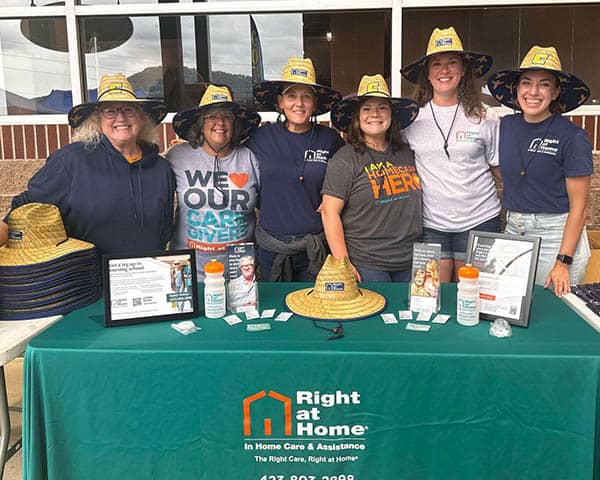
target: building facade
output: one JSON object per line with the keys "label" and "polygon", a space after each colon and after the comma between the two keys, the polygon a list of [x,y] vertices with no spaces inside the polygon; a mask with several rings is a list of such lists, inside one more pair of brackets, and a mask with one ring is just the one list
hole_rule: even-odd
{"label": "building facade", "polygon": [[[354,91],[362,74],[382,73],[389,81],[394,95],[411,93],[410,85],[402,81],[399,67],[423,55],[432,28],[454,25],[466,47],[493,54],[495,70],[515,67],[533,44],[557,46],[565,70],[574,72],[588,83],[592,92],[587,104],[570,113],[572,120],[585,129],[595,150],[599,150],[598,119],[600,112],[600,57],[595,49],[594,27],[600,23],[600,5],[597,1],[445,0],[311,0],[301,3],[291,0],[202,1],[190,0],[3,0],[0,14],[0,211],[7,212],[10,198],[24,188],[28,179],[43,163],[48,154],[71,140],[66,113],[72,105],[94,100],[100,75],[121,72],[127,75],[138,95],[165,98],[171,112],[161,127],[160,147],[164,149],[175,136],[169,123],[175,112],[195,106],[205,81],[230,84],[238,101],[251,101],[252,79],[277,79],[289,56],[312,57],[320,82],[347,94]],[[600,229],[600,181],[594,177],[588,226]]]}

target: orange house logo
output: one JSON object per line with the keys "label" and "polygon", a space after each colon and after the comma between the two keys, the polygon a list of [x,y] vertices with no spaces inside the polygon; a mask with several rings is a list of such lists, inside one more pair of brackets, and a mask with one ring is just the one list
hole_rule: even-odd
{"label": "orange house logo", "polygon": [[[268,395],[264,390],[245,398],[243,401],[243,413],[244,435],[249,437],[251,434],[251,407],[253,403],[262,399],[268,396],[282,403],[282,410],[284,421],[284,433],[287,437],[292,435],[292,403],[291,398],[288,397],[271,390]],[[264,436],[272,436],[272,418],[263,418],[264,432]]]}

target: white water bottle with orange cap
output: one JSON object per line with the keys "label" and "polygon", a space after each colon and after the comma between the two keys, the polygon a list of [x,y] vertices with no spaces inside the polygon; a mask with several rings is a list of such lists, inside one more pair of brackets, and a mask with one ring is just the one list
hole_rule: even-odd
{"label": "white water bottle with orange cap", "polygon": [[459,282],[457,286],[457,322],[464,326],[473,326],[479,323],[480,298],[479,296],[480,290],[478,278],[479,278],[479,270],[468,263],[467,264],[458,270],[458,274]]}
{"label": "white water bottle with orange cap", "polygon": [[205,273],[204,288],[204,294],[205,316],[208,318],[221,318],[225,316],[226,310],[226,299],[224,273],[224,264],[213,258],[211,261],[205,264],[204,269]]}

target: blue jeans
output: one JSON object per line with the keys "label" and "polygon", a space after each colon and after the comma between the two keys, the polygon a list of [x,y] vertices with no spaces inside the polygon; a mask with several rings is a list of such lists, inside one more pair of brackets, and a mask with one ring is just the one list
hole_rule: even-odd
{"label": "blue jeans", "polygon": [[369,269],[355,265],[356,270],[359,272],[362,282],[388,282],[386,283],[395,282],[395,283],[402,282],[409,282],[411,279],[411,270],[410,268],[398,271],[385,271]]}
{"label": "blue jeans", "polygon": [[500,215],[493,218],[476,226],[469,230],[462,232],[446,232],[424,227],[423,230],[423,242],[428,243],[442,244],[441,253],[441,259],[452,259],[460,261],[465,261],[466,252],[470,231],[476,230],[479,231],[499,233],[501,228]]}
{"label": "blue jeans", "polygon": [[[304,252],[292,255],[293,277],[293,282],[315,282],[316,276],[310,273],[308,269],[309,265],[308,255]],[[261,275],[261,280],[267,282],[272,281],[271,276],[272,269],[277,253],[263,248],[259,245],[257,250],[258,254],[258,259]],[[279,240],[288,243],[301,239],[303,236],[283,236],[273,235]]]}
{"label": "blue jeans", "polygon": [[[505,233],[515,235],[524,235],[541,237],[541,242],[536,276],[535,283],[543,285],[554,265],[560,249],[565,225],[568,214],[547,214],[507,212],[507,224]],[[573,256],[573,262],[569,267],[570,281],[572,285],[582,282],[590,255],[591,255],[585,226]]]}

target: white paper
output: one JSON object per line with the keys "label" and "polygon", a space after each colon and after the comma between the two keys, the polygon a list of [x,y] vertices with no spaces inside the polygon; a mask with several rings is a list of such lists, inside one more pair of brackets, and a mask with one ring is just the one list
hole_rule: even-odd
{"label": "white paper", "polygon": [[242,319],[236,315],[234,314],[230,315],[229,315],[223,318],[230,326],[233,325],[237,324],[242,323]]}
{"label": "white paper", "polygon": [[258,311],[256,310],[251,310],[246,312],[245,311],[246,319],[249,320],[260,318],[260,315]]}
{"label": "white paper", "polygon": [[260,317],[261,318],[272,318],[275,314],[276,310],[274,309],[267,309],[263,311]]}
{"label": "white paper", "polygon": [[398,318],[401,320],[411,320],[413,319],[413,315],[411,311],[409,310],[400,310],[398,313]]}
{"label": "white paper", "polygon": [[430,320],[432,315],[432,312],[430,311],[420,311],[417,316],[416,321],[421,321],[426,322]]}
{"label": "white paper", "polygon": [[429,324],[416,324],[410,322],[406,324],[406,330],[417,331],[425,332],[429,332],[431,325]]}
{"label": "white paper", "polygon": [[381,314],[381,318],[383,319],[384,323],[389,324],[397,324],[398,322],[393,313],[383,313],[385,314]]}
{"label": "white paper", "polygon": [[443,314],[437,314],[432,321],[432,323],[445,324],[449,320],[450,316],[451,315]]}
{"label": "white paper", "polygon": [[282,312],[273,320],[284,322],[289,320],[293,315],[293,313],[291,312]]}

